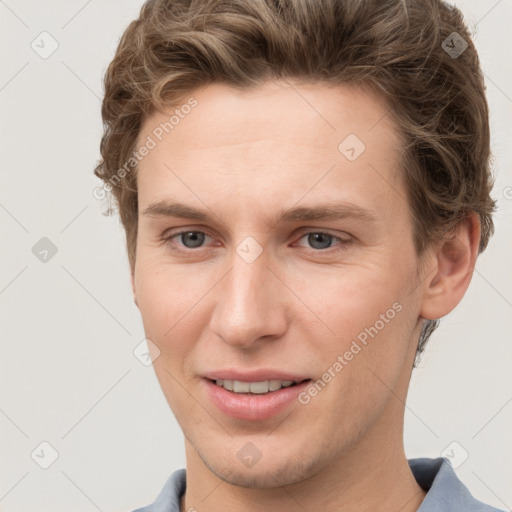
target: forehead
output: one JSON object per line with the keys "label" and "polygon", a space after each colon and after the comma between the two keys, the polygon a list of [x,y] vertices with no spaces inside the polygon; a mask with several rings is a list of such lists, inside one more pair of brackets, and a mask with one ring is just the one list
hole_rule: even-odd
{"label": "forehead", "polygon": [[[373,144],[385,133],[397,144],[398,138],[395,127],[388,116],[389,108],[381,96],[366,88],[344,85],[331,86],[322,83],[312,84],[302,84],[285,81],[270,81],[259,87],[240,90],[222,83],[215,83],[196,89],[166,111],[156,113],[147,119],[141,130],[141,137],[163,125],[161,137],[167,140],[173,139],[177,145],[186,141],[187,145],[199,148],[217,143],[239,144],[269,137],[282,143],[292,142],[315,143],[341,141],[346,134],[353,133]],[[188,139],[190,129],[197,133],[193,140]],[[187,104],[193,99],[197,103],[192,109]],[[172,117],[172,126],[165,127]]]}
{"label": "forehead", "polygon": [[138,165],[139,204],[146,207],[152,202],[169,198],[187,198],[198,205],[201,197],[225,203],[227,198],[231,207],[239,213],[248,207],[282,208],[284,200],[294,203],[303,199],[342,199],[346,201],[357,198],[368,206],[379,196],[388,196],[400,188],[398,167],[401,142],[394,124],[389,117],[387,104],[376,94],[351,87],[292,83],[275,81],[253,90],[239,90],[223,84],[213,84],[191,92],[181,103],[148,118],[143,125],[138,142],[139,147],[151,140],[154,146]]}

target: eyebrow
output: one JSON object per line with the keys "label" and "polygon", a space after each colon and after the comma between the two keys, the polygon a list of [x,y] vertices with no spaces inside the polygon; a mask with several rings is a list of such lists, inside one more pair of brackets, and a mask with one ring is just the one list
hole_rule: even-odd
{"label": "eyebrow", "polygon": [[[340,202],[342,203],[333,203],[311,207],[294,207],[287,210],[282,210],[277,214],[274,224],[304,221],[333,220],[342,220],[348,218],[353,218],[366,222],[373,223],[377,221],[377,215],[373,210],[365,209],[351,203]],[[171,217],[184,218],[199,221],[209,221],[212,217],[209,212],[177,202],[171,202],[163,200],[149,205],[141,214],[146,216]]]}

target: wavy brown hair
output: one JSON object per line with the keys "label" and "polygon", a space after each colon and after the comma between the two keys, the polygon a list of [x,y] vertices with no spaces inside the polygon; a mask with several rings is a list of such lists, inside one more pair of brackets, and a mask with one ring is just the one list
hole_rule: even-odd
{"label": "wavy brown hair", "polygon": [[[129,24],[122,37],[104,80],[105,94],[102,107],[104,133],[101,143],[101,159],[94,172],[112,192],[126,235],[129,262],[133,273],[135,262],[138,218],[136,164],[131,172],[119,173],[135,152],[142,123],[153,113],[179,104],[195,89],[213,82],[220,82],[242,89],[257,87],[271,79],[292,79],[308,83],[359,85],[377,91],[386,101],[404,143],[401,164],[414,220],[414,240],[418,255],[471,212],[479,214],[481,226],[480,252],[484,250],[494,229],[492,219],[495,203],[490,194],[493,184],[490,168],[490,139],[488,113],[483,76],[475,48],[460,11],[439,0],[149,0],[142,7],[139,18]],[[429,320],[424,326],[418,345],[418,356],[438,322]],[[460,42],[469,46],[459,55],[453,51]]]}

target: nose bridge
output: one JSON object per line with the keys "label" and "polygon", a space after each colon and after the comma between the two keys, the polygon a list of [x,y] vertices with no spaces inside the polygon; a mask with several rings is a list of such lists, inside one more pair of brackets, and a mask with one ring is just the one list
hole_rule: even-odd
{"label": "nose bridge", "polygon": [[230,264],[231,269],[222,281],[212,320],[212,330],[228,344],[246,348],[263,336],[280,335],[285,327],[285,312],[278,300],[281,295],[277,290],[278,282],[269,267],[268,253],[251,237],[247,237],[236,248],[233,252]]}

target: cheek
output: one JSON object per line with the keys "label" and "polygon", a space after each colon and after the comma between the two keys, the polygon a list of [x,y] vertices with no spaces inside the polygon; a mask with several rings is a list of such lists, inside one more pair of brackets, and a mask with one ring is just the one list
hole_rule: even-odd
{"label": "cheek", "polygon": [[404,268],[397,274],[382,266],[355,267],[348,269],[341,269],[336,273],[332,272],[302,280],[297,292],[325,324],[320,326],[318,319],[311,314],[302,317],[304,338],[314,340],[307,346],[314,356],[316,375],[321,375],[330,372],[337,376],[331,380],[337,382],[332,388],[333,393],[335,388],[343,394],[350,388],[351,398],[345,398],[359,403],[363,398],[367,403],[381,400],[389,391],[379,378],[391,388],[396,382],[405,364],[417,317],[417,307],[414,294],[410,295],[412,273]]}
{"label": "cheek", "polygon": [[[290,283],[294,284],[294,291],[331,330],[332,336],[342,341],[354,338],[366,328],[371,328],[377,321],[379,330],[387,330],[399,315],[397,309],[402,309],[408,293],[407,276],[394,273],[385,268],[374,265],[362,266],[353,265],[348,267],[329,269],[329,272],[304,273],[302,278],[298,279],[290,273],[288,278]],[[380,315],[385,315],[382,321]]]}
{"label": "cheek", "polygon": [[155,362],[155,371],[158,365],[171,369],[173,365],[168,355],[173,354],[174,359],[183,357],[184,346],[180,341],[183,336],[180,332],[192,307],[187,296],[187,290],[180,281],[179,273],[170,269],[166,272],[162,266],[153,261],[140,258],[137,262],[135,274],[135,282],[138,306],[142,318],[145,334],[160,350],[160,356]]}
{"label": "cheek", "polygon": [[187,392],[191,371],[188,365],[190,355],[194,348],[194,340],[200,339],[203,326],[202,320],[197,317],[201,310],[199,300],[211,286],[203,290],[198,288],[199,284],[185,273],[166,265],[157,264],[153,261],[145,260],[141,258],[137,264],[135,276],[137,297],[146,336],[158,347],[159,355],[153,362],[154,371],[169,405],[179,420],[188,415],[194,403]]}
{"label": "cheek", "polygon": [[153,335],[161,339],[171,334],[179,325],[182,319],[186,319],[196,304],[209,288],[207,275],[191,265],[182,268],[162,261],[158,258],[142,258],[137,261],[135,276],[136,292],[140,311],[145,325],[151,330]]}
{"label": "cheek", "polygon": [[[335,333],[328,336],[318,336],[318,331],[313,343],[308,346],[312,362],[315,366],[317,379],[309,402],[306,396],[303,400],[311,404],[310,414],[317,417],[319,424],[332,426],[332,439],[349,441],[376,421],[395,393],[400,395],[398,388],[407,360],[414,323],[414,308],[410,303],[411,298],[397,285],[369,274],[357,280],[354,269],[352,276],[333,283],[326,280],[323,295],[319,293],[310,296],[322,319]],[[311,329],[306,335],[314,336],[315,330]],[[310,328],[305,321],[306,329]]]}

